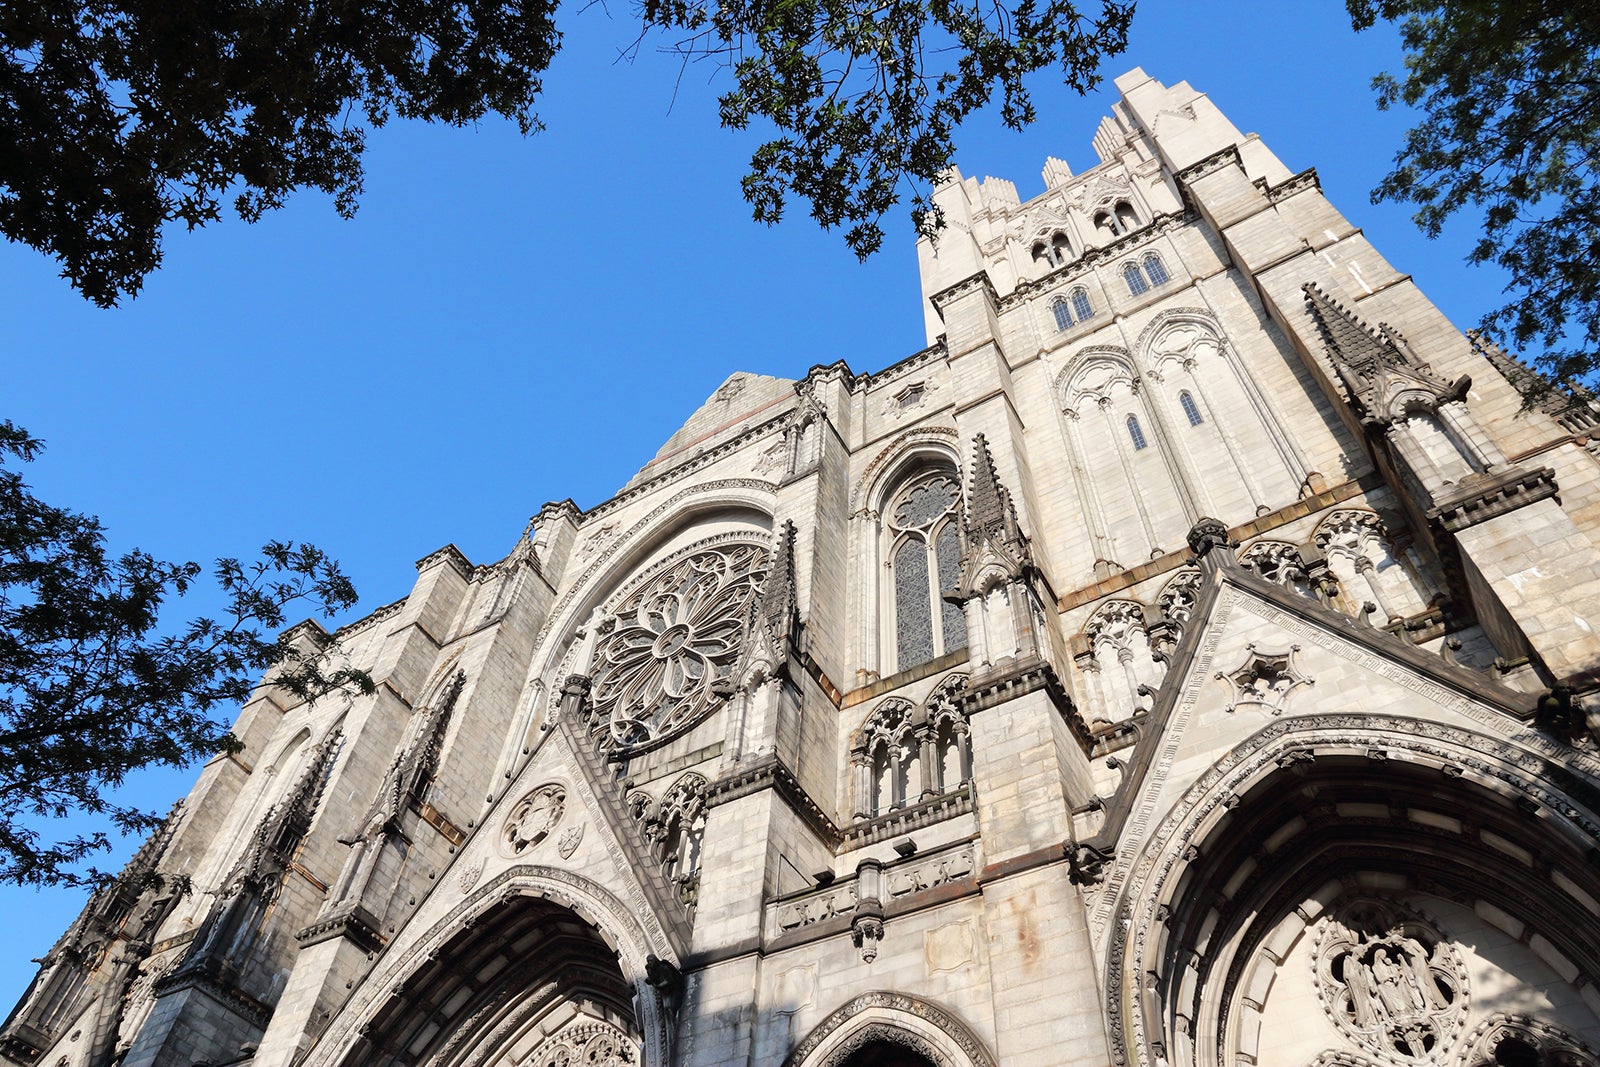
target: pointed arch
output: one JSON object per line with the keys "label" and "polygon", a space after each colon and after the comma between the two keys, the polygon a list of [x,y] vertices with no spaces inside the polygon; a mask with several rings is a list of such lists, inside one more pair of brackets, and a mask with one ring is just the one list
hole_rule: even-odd
{"label": "pointed arch", "polygon": [[888,991],[874,991],[855,997],[838,1007],[804,1037],[783,1061],[782,1067],[844,1067],[853,1052],[874,1040],[907,1048],[926,1058],[935,1067],[997,1067],[997,1060],[982,1041],[957,1015],[926,999]]}
{"label": "pointed arch", "polygon": [[[311,1048],[304,1061],[307,1067],[349,1067],[373,1061],[377,1038],[398,1034],[410,1024],[403,1009],[408,1005],[426,1006],[427,1019],[439,1025],[437,1037],[423,1037],[433,1053],[477,1048],[527,1032],[527,1025],[540,1019],[536,998],[543,974],[533,968],[506,968],[504,974],[523,979],[520,988],[506,987],[506,994],[496,1002],[492,990],[466,990],[482,969],[469,965],[493,950],[496,931],[530,933],[542,923],[561,923],[566,938],[563,958],[582,965],[581,979],[612,1009],[631,1001],[633,1030],[641,1046],[644,1067],[666,1067],[671,1057],[670,1015],[659,988],[649,980],[652,960],[676,965],[679,955],[654,917],[641,914],[597,882],[573,872],[537,865],[520,865],[483,884],[431,924],[414,923],[388,949],[351,994],[334,1025]],[[433,977],[457,983],[462,996],[438,996],[438,986],[419,1003]],[[453,976],[438,965],[458,960],[467,963]],[[513,1021],[504,1034],[495,1033],[494,1022]],[[448,1051],[445,1047],[455,1033],[463,1033],[462,1041]]]}

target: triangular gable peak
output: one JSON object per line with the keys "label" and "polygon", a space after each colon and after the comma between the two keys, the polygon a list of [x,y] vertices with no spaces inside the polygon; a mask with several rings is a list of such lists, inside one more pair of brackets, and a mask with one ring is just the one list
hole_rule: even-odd
{"label": "triangular gable peak", "polygon": [[1103,936],[1113,905],[1145,838],[1218,751],[1240,742],[1274,721],[1304,717],[1357,716],[1369,726],[1377,750],[1387,723],[1435,720],[1553,753],[1565,747],[1534,727],[1536,696],[1504,686],[1485,673],[1461,665],[1262,578],[1236,564],[1226,546],[1218,546],[1201,559],[1202,575],[1194,608],[1133,750],[1121,760],[1125,767],[1119,787],[1080,835],[1075,864],[1091,900],[1091,926]]}

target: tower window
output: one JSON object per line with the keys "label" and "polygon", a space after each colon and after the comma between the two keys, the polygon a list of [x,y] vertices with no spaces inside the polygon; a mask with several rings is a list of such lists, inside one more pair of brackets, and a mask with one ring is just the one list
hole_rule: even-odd
{"label": "tower window", "polygon": [[1125,200],[1120,200],[1115,204],[1114,211],[1119,233],[1127,233],[1138,227],[1138,218],[1130,203]]}
{"label": "tower window", "polygon": [[1082,322],[1092,317],[1093,309],[1086,289],[1081,286],[1072,291],[1071,296],[1072,307],[1078,321]]}
{"label": "tower window", "polygon": [[1204,420],[1191,393],[1185,390],[1179,393],[1179,402],[1191,426],[1197,426],[1202,424]]}
{"label": "tower window", "polygon": [[1057,330],[1063,331],[1069,328],[1073,322],[1071,310],[1066,300],[1058,298],[1052,305],[1052,311]]}
{"label": "tower window", "polygon": [[1135,450],[1144,450],[1147,446],[1147,442],[1137,417],[1129,414],[1126,421],[1127,429]]}
{"label": "tower window", "polygon": [[1158,286],[1169,280],[1169,276],[1159,256],[1152,251],[1144,257],[1143,262],[1144,269],[1151,285]]}
{"label": "tower window", "polygon": [[1126,263],[1122,272],[1128,286],[1131,295],[1137,296],[1148,291],[1149,287],[1137,263]]}

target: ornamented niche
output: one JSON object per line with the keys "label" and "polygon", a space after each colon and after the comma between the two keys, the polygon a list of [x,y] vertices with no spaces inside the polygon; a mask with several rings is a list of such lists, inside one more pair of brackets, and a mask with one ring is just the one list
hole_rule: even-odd
{"label": "ornamented niche", "polygon": [[605,623],[593,657],[591,705],[599,746],[609,758],[620,759],[656,747],[696,726],[732,694],[734,673],[745,638],[750,608],[760,593],[771,560],[768,549],[752,544],[734,543],[698,548],[662,565],[622,599]]}
{"label": "ornamented niche", "polygon": [[1462,1028],[1468,1005],[1467,975],[1459,954],[1437,925],[1386,900],[1360,899],[1340,907],[1319,934],[1314,963],[1319,997],[1332,1022],[1358,1045],[1388,1062],[1407,1064],[1433,1060],[1450,1048]]}

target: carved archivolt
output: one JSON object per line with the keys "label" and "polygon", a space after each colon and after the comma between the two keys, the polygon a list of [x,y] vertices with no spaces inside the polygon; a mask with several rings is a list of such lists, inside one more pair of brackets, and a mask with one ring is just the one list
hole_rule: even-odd
{"label": "carved archivolt", "polygon": [[958,465],[951,440],[959,435],[953,427],[925,426],[908,430],[893,438],[868,464],[852,491],[849,509],[852,516],[873,506],[872,500],[886,470],[893,462],[915,452],[919,445],[935,445],[940,459],[948,461],[952,466]]}
{"label": "carved archivolt", "polygon": [[996,1060],[972,1030],[951,1013],[923,999],[880,990],[858,996],[835,1010],[805,1037],[783,1061],[783,1067],[839,1067],[854,1051],[875,1040],[908,1046],[939,1067],[996,1067]]}

